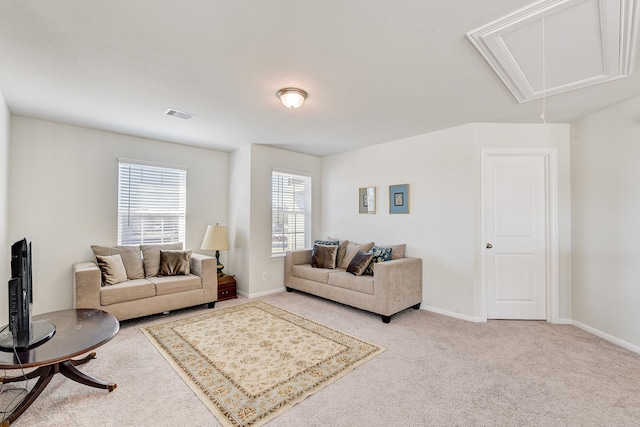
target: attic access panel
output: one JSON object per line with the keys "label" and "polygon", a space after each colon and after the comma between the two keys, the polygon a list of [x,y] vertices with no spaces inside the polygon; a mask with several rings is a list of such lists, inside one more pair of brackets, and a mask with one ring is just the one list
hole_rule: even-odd
{"label": "attic access panel", "polygon": [[632,58],[636,19],[636,0],[544,0],[468,33],[467,36],[500,77],[519,102],[523,102],[588,86],[628,76],[631,72]]}

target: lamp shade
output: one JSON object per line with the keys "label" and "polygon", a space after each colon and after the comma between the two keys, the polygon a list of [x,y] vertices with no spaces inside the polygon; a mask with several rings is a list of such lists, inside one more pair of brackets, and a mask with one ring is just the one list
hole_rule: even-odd
{"label": "lamp shade", "polygon": [[202,250],[228,250],[229,248],[228,240],[227,235],[227,227],[223,226],[215,225],[216,226],[208,225],[201,247]]}
{"label": "lamp shade", "polygon": [[277,94],[283,104],[288,108],[292,109],[296,108],[301,107],[307,96],[307,93],[303,90],[296,88],[285,88],[280,90]]}

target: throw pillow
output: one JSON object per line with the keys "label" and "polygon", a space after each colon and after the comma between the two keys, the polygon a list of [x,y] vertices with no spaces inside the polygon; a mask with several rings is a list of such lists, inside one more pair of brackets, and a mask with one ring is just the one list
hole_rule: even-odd
{"label": "throw pillow", "polygon": [[118,253],[114,255],[100,255],[96,256],[97,263],[102,275],[102,286],[106,286],[113,285],[127,281],[127,274],[123,263],[122,258]]}
{"label": "throw pillow", "polygon": [[177,243],[149,244],[144,244],[140,246],[142,252],[143,258],[145,277],[154,277],[158,275],[160,264],[160,250],[183,250],[184,248],[182,241]]}
{"label": "throw pillow", "polygon": [[386,247],[380,247],[374,246],[370,251],[372,254],[372,261],[366,269],[364,274],[373,275],[374,273],[374,268],[376,263],[388,261],[392,259],[392,248]]}
{"label": "throw pillow", "polygon": [[160,250],[160,265],[158,273],[158,276],[165,276],[188,275],[190,272],[190,263],[191,251],[173,250]]}
{"label": "throw pillow", "polygon": [[312,258],[311,263],[312,267],[318,268],[322,268],[335,269],[336,265],[336,259],[338,246],[319,245],[315,244],[312,253]]}
{"label": "throw pillow", "polygon": [[346,271],[357,276],[361,276],[369,265],[373,257],[372,253],[359,250],[352,259],[349,264]]}
{"label": "throw pillow", "polygon": [[405,256],[406,244],[400,244],[398,245],[384,245],[392,249],[392,256],[391,258],[392,260],[404,258]]}
{"label": "throw pillow", "polygon": [[339,241],[335,240],[314,240],[312,251],[312,259],[315,254],[316,250],[316,245],[327,246],[337,246],[339,245]]}
{"label": "throw pillow", "polygon": [[344,241],[340,241],[338,248],[336,260],[336,266],[338,266],[342,264],[345,256],[346,256],[347,247],[349,242],[347,241],[349,240],[342,240]]}
{"label": "throw pillow", "polygon": [[353,258],[360,249],[364,252],[368,252],[374,245],[373,242],[363,244],[359,244],[354,242],[348,242],[344,258],[342,260],[341,264],[338,265],[339,268],[344,268],[346,269]]}
{"label": "throw pillow", "polygon": [[347,243],[348,245],[348,240],[344,240],[340,241],[340,240],[329,236],[326,240],[315,240],[313,245],[318,244],[335,246],[336,244],[338,248],[336,259],[336,267],[342,265],[344,257],[346,253]]}
{"label": "throw pillow", "polygon": [[115,255],[119,254],[121,257],[127,274],[127,278],[131,280],[136,279],[145,278],[144,274],[143,263],[140,251],[140,245],[132,246],[104,246],[92,245],[91,247],[95,256]]}

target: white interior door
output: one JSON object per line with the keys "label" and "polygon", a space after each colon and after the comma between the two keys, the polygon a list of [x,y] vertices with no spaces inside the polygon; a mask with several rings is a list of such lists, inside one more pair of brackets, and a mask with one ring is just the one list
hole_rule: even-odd
{"label": "white interior door", "polygon": [[543,156],[486,156],[484,162],[483,214],[485,237],[485,270],[487,319],[546,319],[546,292],[547,288],[546,277],[546,211],[545,160]]}

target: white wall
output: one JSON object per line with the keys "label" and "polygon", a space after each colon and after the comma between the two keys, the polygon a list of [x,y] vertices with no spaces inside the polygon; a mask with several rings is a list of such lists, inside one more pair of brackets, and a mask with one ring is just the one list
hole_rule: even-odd
{"label": "white wall", "polygon": [[614,337],[620,340],[619,344],[631,343],[635,351],[640,352],[640,246],[640,193],[637,186],[640,181],[640,96],[588,117],[572,125],[572,171],[571,175],[573,247],[572,268],[573,286],[572,290],[573,318],[578,325],[610,339]]}
{"label": "white wall", "polygon": [[229,162],[229,214],[228,235],[230,248],[228,252],[227,263],[224,272],[236,276],[236,291],[244,295],[248,295],[250,291],[249,280],[250,276],[251,256],[250,231],[251,207],[251,146],[247,145],[230,153]]}
{"label": "white wall", "polygon": [[9,168],[10,113],[2,94],[0,91],[0,324],[4,325],[8,322],[7,297],[7,292],[2,290],[6,289],[6,284],[10,277],[10,253],[9,246],[11,243],[8,238],[8,196]]}
{"label": "white wall", "polygon": [[117,174],[119,157],[168,164],[187,166],[187,211],[186,248],[198,252],[207,224],[225,223],[227,219],[228,181],[228,154],[164,142],[13,116],[11,123],[9,213],[9,241],[27,237],[33,243],[34,313],[38,313],[73,307],[73,300],[71,268],[74,262],[92,259],[91,244],[110,245],[117,243]]}
{"label": "white wall", "polygon": [[[321,166],[321,158],[258,145],[248,145],[232,153],[230,164],[231,186],[229,207],[233,225],[230,234],[234,235],[235,243],[231,244],[233,248],[230,252],[230,267],[226,273],[236,275],[238,292],[246,296],[253,297],[283,290],[284,282],[284,257],[271,255],[271,238],[272,234],[271,211],[271,174],[273,167],[312,175],[313,206],[320,206]],[[316,236],[320,228],[320,216],[319,209],[315,209],[312,221],[312,233]],[[265,272],[268,279],[262,279]]]}
{"label": "white wall", "polygon": [[[392,142],[323,158],[322,209],[321,217],[322,237],[329,236],[361,242],[374,241],[378,244],[407,243],[407,256],[423,258],[423,307],[469,320],[479,320],[482,312],[478,272],[481,253],[480,230],[480,153],[482,148],[497,147],[527,148],[546,147],[558,148],[560,168],[561,226],[561,245],[565,250],[565,261],[561,266],[561,284],[560,317],[570,318],[570,295],[569,162],[569,125],[554,125],[547,128],[541,125],[472,124]],[[389,214],[388,185],[410,184],[410,214]],[[358,214],[358,188],[372,186],[377,188],[377,213],[373,215]]]}

